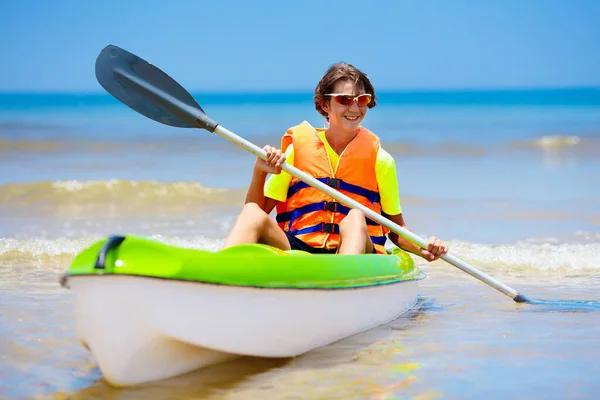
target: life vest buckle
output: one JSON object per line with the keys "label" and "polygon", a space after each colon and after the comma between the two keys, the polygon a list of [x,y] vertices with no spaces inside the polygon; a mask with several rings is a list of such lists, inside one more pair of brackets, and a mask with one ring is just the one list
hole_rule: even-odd
{"label": "life vest buckle", "polygon": [[329,223],[322,223],[322,231],[328,233],[338,233],[336,229],[334,229],[338,226],[337,224]]}
{"label": "life vest buckle", "polygon": [[326,184],[331,187],[337,189],[339,189],[343,180],[336,178],[331,178],[327,177],[326,180]]}
{"label": "life vest buckle", "polygon": [[324,202],[324,210],[327,211],[334,212],[338,212],[338,209],[341,204],[337,202],[326,202],[328,201]]}

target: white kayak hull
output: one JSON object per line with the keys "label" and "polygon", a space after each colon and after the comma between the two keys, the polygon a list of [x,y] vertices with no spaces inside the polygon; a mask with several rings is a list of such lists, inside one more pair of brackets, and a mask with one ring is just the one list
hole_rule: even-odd
{"label": "white kayak hull", "polygon": [[78,339],[93,353],[106,380],[114,386],[129,386],[176,376],[196,369],[242,356],[275,357],[293,357],[391,321],[412,307],[417,300],[419,279],[361,288],[337,289],[282,289],[243,287],[130,276],[106,275],[102,276],[73,276],[69,280],[75,311]]}

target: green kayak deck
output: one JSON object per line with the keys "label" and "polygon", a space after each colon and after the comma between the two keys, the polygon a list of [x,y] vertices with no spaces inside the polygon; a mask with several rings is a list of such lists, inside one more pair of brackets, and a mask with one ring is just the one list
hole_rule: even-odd
{"label": "green kayak deck", "polygon": [[67,272],[63,277],[63,284],[67,285],[68,279],[78,276],[97,276],[116,275],[135,276],[236,286],[272,288],[325,289],[352,288],[388,284],[421,279],[425,276],[417,267],[409,254],[398,248],[388,251],[388,255],[369,254],[361,255],[313,254],[300,251],[284,251],[270,246],[259,244],[240,245],[217,251],[213,251],[179,247],[143,237],[133,236],[112,236],[94,243],[76,256]]}

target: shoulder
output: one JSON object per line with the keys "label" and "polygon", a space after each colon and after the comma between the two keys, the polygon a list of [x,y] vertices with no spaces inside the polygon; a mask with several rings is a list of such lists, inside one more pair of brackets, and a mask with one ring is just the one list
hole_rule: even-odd
{"label": "shoulder", "polygon": [[303,122],[297,125],[291,127],[287,129],[281,140],[281,149],[287,152],[288,147],[292,145],[295,142],[300,144],[300,148],[305,143],[309,142],[318,136],[315,136],[317,132],[315,128],[310,125],[307,121],[303,121]]}
{"label": "shoulder", "polygon": [[291,162],[291,158],[293,157],[294,153],[294,146],[292,142],[286,149],[285,151],[286,159],[287,162]]}
{"label": "shoulder", "polygon": [[310,135],[315,133],[316,129],[309,122],[305,121],[302,122],[288,128],[285,133],[284,136],[295,136],[297,137],[303,135]]}
{"label": "shoulder", "polygon": [[378,166],[385,167],[395,167],[395,160],[391,154],[384,149],[384,148],[380,146],[378,150],[376,162]]}

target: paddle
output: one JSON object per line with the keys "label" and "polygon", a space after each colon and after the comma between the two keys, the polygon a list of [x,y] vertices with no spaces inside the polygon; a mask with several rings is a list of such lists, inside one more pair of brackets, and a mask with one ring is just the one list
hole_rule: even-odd
{"label": "paddle", "polygon": [[[116,46],[110,45],[102,50],[96,61],[96,77],[104,89],[130,108],[151,119],[171,126],[185,128],[202,128],[219,135],[262,159],[266,158],[267,152],[223,127],[208,117],[192,96],[178,83],[159,69],[140,58]],[[421,247],[427,248],[427,241],[358,203],[349,197],[285,162],[282,169],[313,187],[318,189],[349,207],[359,209],[368,217]],[[600,302],[576,301],[560,301],[534,300],[480,271],[454,256],[448,253],[440,258],[503,293],[519,303],[554,304],[564,307],[588,308],[600,309]]]}

